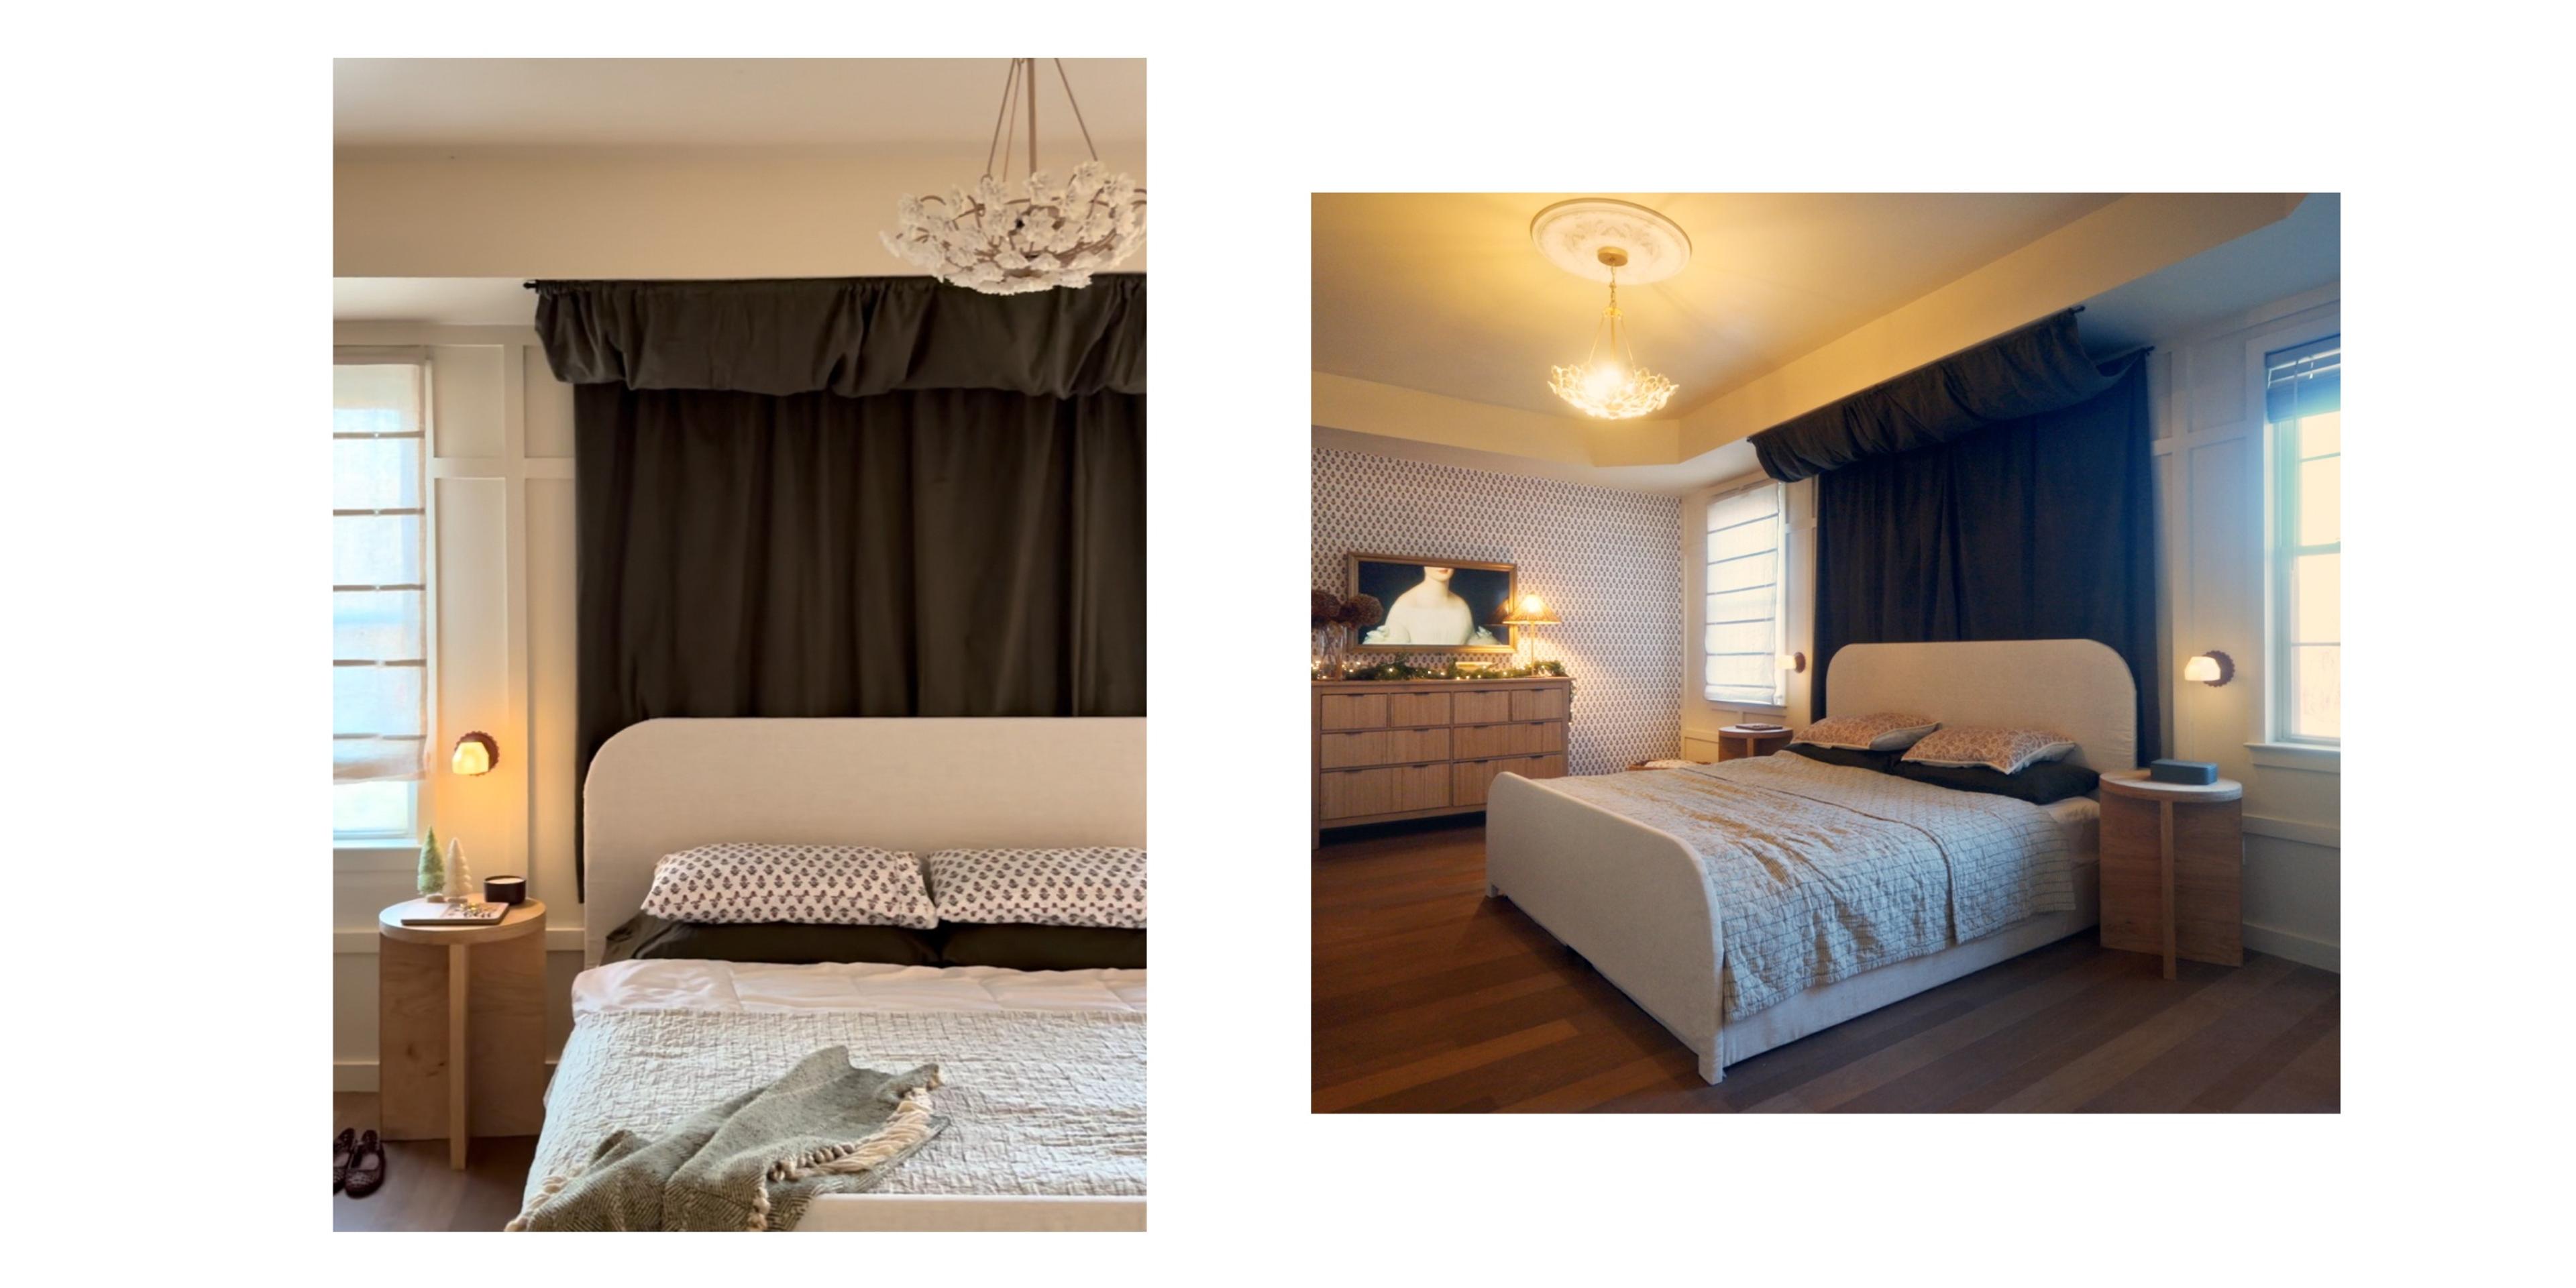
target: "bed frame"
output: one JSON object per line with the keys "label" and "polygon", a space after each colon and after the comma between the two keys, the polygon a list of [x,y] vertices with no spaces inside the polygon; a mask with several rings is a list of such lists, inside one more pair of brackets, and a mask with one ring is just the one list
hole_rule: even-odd
{"label": "bed frame", "polygon": [[[1722,1016],[1723,923],[1693,849],[1676,837],[1529,779],[1506,773],[1494,781],[1487,808],[1488,894],[1508,898],[1696,1052],[1702,1078],[1717,1084],[1725,1066],[2098,924],[2097,866],[2078,864],[2074,911],[2036,917],[1975,941],[1813,988],[1729,1026]],[[1831,659],[1831,701],[1836,712],[1917,711],[1952,725],[2044,726],[2062,730],[2081,744],[2070,760],[2099,770],[2132,769],[2136,759],[2134,682],[2126,663],[2109,647],[2089,639],[1848,645]]]}
{"label": "bed frame", "polygon": [[[619,731],[595,755],[583,791],[587,898],[584,908],[585,968],[600,964],[607,934],[638,912],[657,859],[676,850],[725,841],[864,843],[923,854],[947,847],[1146,845],[1146,721],[1142,718],[853,719],[654,719]],[[1145,1229],[1145,1200],[1136,1198],[826,1195],[812,1203],[798,1230]]]}

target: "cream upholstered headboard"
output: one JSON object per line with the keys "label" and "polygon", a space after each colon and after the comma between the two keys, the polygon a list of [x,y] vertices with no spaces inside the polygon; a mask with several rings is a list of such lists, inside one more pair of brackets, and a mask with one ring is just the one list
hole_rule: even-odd
{"label": "cream upholstered headboard", "polygon": [[2051,728],[2077,740],[2080,748],[2067,759],[2102,771],[2136,767],[2135,684],[2128,665],[2113,649],[2095,640],[2064,639],[1846,645],[1835,653],[1826,670],[1831,715],[1862,715],[1877,711],[1905,711],[1930,716],[1948,726],[1974,725]]}
{"label": "cream upholstered headboard", "polygon": [[584,789],[585,966],[600,962],[606,935],[638,911],[659,857],[692,846],[734,840],[868,845],[923,854],[954,846],[1146,845],[1146,719],[1114,718],[654,719],[613,735],[594,757]]}

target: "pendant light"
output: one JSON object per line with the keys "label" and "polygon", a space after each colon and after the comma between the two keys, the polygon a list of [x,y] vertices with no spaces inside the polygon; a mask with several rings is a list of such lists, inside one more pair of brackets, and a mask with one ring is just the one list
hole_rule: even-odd
{"label": "pendant light", "polygon": [[[1145,233],[1146,194],[1127,173],[1111,174],[1096,152],[1060,59],[1052,60],[1089,154],[1062,183],[1038,167],[1038,59],[1012,59],[983,174],[971,193],[952,187],[944,196],[900,198],[898,230],[880,235],[888,251],[944,281],[995,295],[1089,286],[1092,275],[1125,261],[1141,246]],[[1017,196],[1010,187],[1011,160],[1023,110],[1026,115],[1028,168]],[[1002,167],[999,177],[992,170],[997,156]]]}
{"label": "pendant light", "polygon": [[1549,388],[1568,404],[1595,418],[1620,419],[1648,415],[1665,408],[1677,387],[1673,381],[1639,364],[1628,340],[1616,294],[1624,271],[1632,285],[1664,280],[1679,272],[1690,258],[1690,240],[1674,221],[1641,205],[1604,198],[1587,198],[1553,204],[1532,219],[1531,235],[1540,252],[1563,269],[1608,284],[1609,302],[1597,324],[1590,350],[1582,364],[1552,367]]}

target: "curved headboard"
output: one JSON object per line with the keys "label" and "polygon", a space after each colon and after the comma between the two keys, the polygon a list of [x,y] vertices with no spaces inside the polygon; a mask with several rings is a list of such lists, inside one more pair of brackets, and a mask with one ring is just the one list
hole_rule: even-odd
{"label": "curved headboard", "polygon": [[586,875],[585,966],[600,962],[606,936],[639,910],[655,864],[665,853],[728,840],[868,845],[923,854],[955,846],[1144,846],[1146,842],[1146,719],[1139,718],[1022,718],[654,719],[629,727],[607,740],[592,761],[583,792]]}
{"label": "curved headboard", "polygon": [[2096,640],[2037,640],[1854,644],[1839,649],[1828,663],[1830,714],[1867,714],[1874,711],[1914,711],[1947,724],[2053,728],[2081,744],[2068,760],[2099,770],[2124,770],[2136,767],[2136,688],[2128,665],[2114,650]]}

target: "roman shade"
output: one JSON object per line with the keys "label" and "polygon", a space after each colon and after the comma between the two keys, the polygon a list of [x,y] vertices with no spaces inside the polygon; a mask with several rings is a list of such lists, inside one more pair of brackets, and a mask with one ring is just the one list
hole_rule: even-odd
{"label": "roman shade", "polygon": [[2340,336],[2266,355],[2266,420],[2275,423],[2340,411]]}

